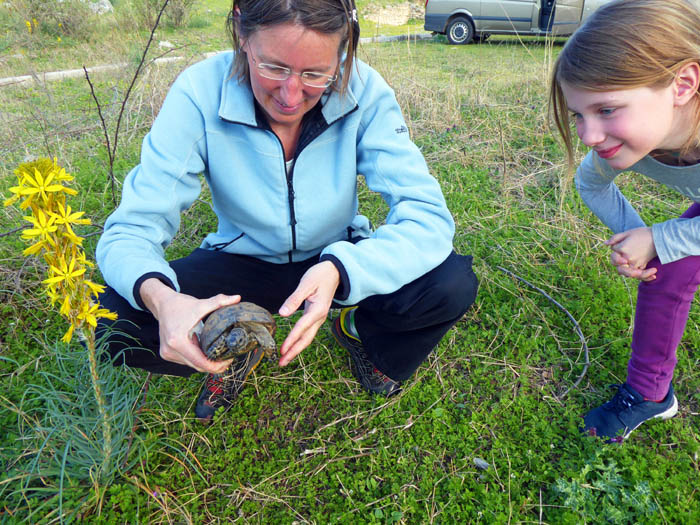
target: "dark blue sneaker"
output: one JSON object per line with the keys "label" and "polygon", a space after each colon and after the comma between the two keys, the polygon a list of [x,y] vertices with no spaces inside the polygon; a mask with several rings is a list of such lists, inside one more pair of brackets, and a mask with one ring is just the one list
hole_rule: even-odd
{"label": "dark blue sneaker", "polygon": [[247,378],[262,360],[264,353],[259,346],[249,352],[237,358],[223,374],[208,374],[206,378],[201,392],[198,397],[195,408],[195,414],[200,423],[207,425],[212,422],[216,409],[222,406],[228,409],[241,391]]}
{"label": "dark blue sneaker", "polygon": [[333,320],[331,326],[331,331],[337,342],[348,351],[353,362],[352,372],[364,388],[373,393],[383,395],[388,397],[398,393],[401,389],[400,383],[393,380],[375,367],[369,359],[360,340],[355,337],[346,330],[344,324],[345,317],[354,307],[343,309],[340,315]]}
{"label": "dark blue sneaker", "polygon": [[646,421],[657,418],[666,419],[673,417],[678,412],[678,405],[672,385],[669,386],[669,391],[662,402],[646,401],[642,395],[626,383],[619,385],[612,385],[619,389],[611,400],[587,413],[584,417],[584,427],[582,431],[590,435],[608,439],[607,442],[621,442],[625,439],[639,426]]}

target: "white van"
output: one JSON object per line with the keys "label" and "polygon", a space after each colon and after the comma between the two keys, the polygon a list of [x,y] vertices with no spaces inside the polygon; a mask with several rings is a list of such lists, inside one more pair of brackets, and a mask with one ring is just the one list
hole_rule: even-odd
{"label": "white van", "polygon": [[474,40],[483,41],[491,34],[513,34],[543,36],[570,36],[594,10],[612,0],[425,0],[425,30],[446,35],[450,44],[466,44]]}

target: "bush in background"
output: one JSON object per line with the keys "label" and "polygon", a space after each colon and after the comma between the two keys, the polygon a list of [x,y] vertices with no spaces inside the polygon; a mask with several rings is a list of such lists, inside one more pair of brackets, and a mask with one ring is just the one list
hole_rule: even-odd
{"label": "bush in background", "polygon": [[182,27],[186,25],[191,18],[194,8],[198,2],[198,0],[171,0],[165,12],[166,18],[166,24],[170,24],[174,27]]}
{"label": "bush in background", "polygon": [[85,39],[91,35],[96,27],[97,17],[86,1],[82,0],[8,0],[4,7],[9,11],[11,25],[19,32],[30,36],[43,34],[53,37],[69,36],[78,39]]}
{"label": "bush in background", "polygon": [[[126,1],[124,0],[116,5],[121,6],[122,18],[125,16],[129,18],[129,22],[141,30],[150,30],[155,24],[156,20],[165,0],[134,0]],[[198,4],[198,0],[170,0],[165,10],[161,19],[161,24],[170,27],[178,28],[186,26],[191,18],[195,8]]]}
{"label": "bush in background", "polygon": [[[103,24],[104,14],[100,15],[96,14],[90,0],[0,0],[0,34],[5,34],[0,44],[0,51],[15,45],[29,48],[45,45],[47,36],[55,41],[67,37],[83,41],[90,40]],[[150,31],[154,25],[165,0],[111,0],[118,25],[123,30]],[[169,0],[160,22],[161,27],[180,28],[190,24],[200,0]],[[113,23],[115,18],[110,15],[109,20]]]}

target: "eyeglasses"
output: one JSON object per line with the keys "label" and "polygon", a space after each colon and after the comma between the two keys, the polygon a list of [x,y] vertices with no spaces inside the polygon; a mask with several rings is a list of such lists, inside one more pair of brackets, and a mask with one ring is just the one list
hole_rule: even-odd
{"label": "eyeglasses", "polygon": [[303,84],[309,87],[316,88],[328,88],[336,79],[338,75],[329,75],[318,72],[310,71],[306,71],[299,73],[293,71],[289,68],[265,63],[258,63],[250,50],[250,46],[248,46],[249,54],[257,69],[261,76],[272,80],[283,81],[288,79],[292,74],[299,75]]}

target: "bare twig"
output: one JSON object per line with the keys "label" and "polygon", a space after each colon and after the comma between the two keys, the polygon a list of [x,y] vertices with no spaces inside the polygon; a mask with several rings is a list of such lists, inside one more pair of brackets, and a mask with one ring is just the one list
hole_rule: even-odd
{"label": "bare twig", "polygon": [[167,56],[183,49],[191,48],[193,45],[188,43],[168,49],[164,52],[157,56],[150,61],[155,64],[161,62],[165,62],[173,60],[179,60],[183,58],[183,57],[178,56],[167,58]]}
{"label": "bare twig", "polygon": [[25,229],[30,227],[32,225],[28,225],[24,226],[21,226],[5,232],[1,233],[0,232],[0,237],[3,237],[8,236],[17,232]]}
{"label": "bare twig", "polygon": [[[22,231],[31,227],[31,225],[27,225],[25,226],[21,226],[5,232],[0,233],[0,238],[11,235],[20,231]],[[103,230],[103,226],[96,224],[92,224],[88,226],[93,226],[100,229],[98,231],[87,234],[82,236],[83,238],[87,238],[92,236],[101,234]]]}
{"label": "bare twig", "polygon": [[111,186],[113,202],[116,206],[115,185],[113,170],[114,159],[113,158],[112,148],[110,142],[107,125],[104,118],[101,105],[94,90],[94,87],[90,79],[87,68],[83,66],[85,76],[90,88],[92,97],[95,102],[97,110],[101,123],[107,151],[109,164],[109,173],[111,182]]}
{"label": "bare twig", "polygon": [[581,341],[583,346],[585,362],[583,370],[575,382],[560,395],[556,397],[560,402],[570,391],[578,386],[587,372],[590,365],[589,350],[586,341],[579,324],[569,311],[542,289],[534,285],[523,278],[504,268],[497,266],[499,270],[516,279],[522,282],[540,293],[566,314],[568,318],[572,321],[575,330]]}
{"label": "bare twig", "polygon": [[147,43],[145,47],[140,61],[122,100],[120,109],[118,113],[113,139],[110,142],[108,128],[102,112],[102,108],[94,90],[87,68],[83,66],[84,73],[91,90],[91,94],[97,108],[105,138],[105,144],[107,149],[109,165],[109,173],[111,184],[112,197],[114,205],[116,205],[116,199],[114,170],[114,164],[118,144],[119,132],[123,115],[125,111],[127,102],[144,64],[162,15],[170,0],[165,0],[160,10],[153,26]]}
{"label": "bare twig", "polygon": [[152,43],[156,29],[159,25],[161,17],[170,0],[165,0],[159,12],[150,34],[149,39],[144,49],[141,60],[139,64],[123,99],[121,107],[119,112],[114,137],[113,152],[115,155],[117,147],[118,134],[122,117],[124,113],[126,104],[127,101],[143,66],[149,49]]}

